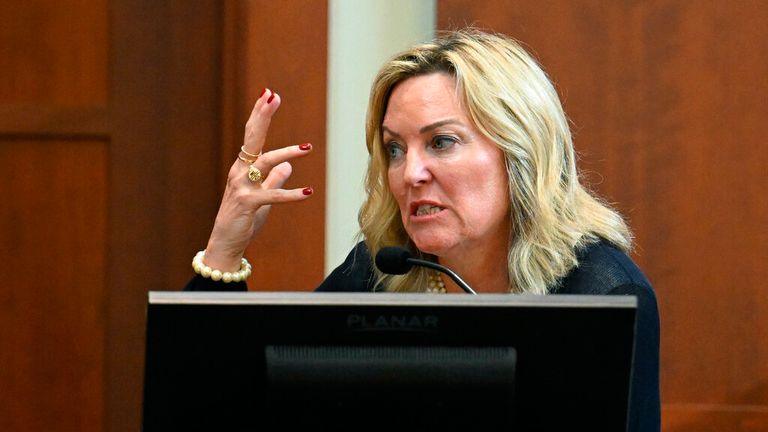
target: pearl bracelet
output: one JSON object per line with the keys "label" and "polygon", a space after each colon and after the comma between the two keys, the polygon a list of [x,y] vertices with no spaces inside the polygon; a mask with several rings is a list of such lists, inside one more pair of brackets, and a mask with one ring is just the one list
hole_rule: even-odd
{"label": "pearl bracelet", "polygon": [[241,258],[240,270],[235,272],[223,272],[205,265],[203,261],[205,254],[204,250],[196,254],[192,261],[192,266],[195,272],[205,278],[209,278],[215,281],[221,281],[225,283],[245,281],[252,273],[252,266],[245,258]]}

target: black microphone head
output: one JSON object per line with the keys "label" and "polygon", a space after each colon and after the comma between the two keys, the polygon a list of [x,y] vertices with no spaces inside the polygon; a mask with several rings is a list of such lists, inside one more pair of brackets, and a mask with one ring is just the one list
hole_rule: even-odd
{"label": "black microphone head", "polygon": [[409,251],[401,247],[383,247],[377,254],[375,258],[375,263],[377,268],[384,273],[399,275],[407,273],[413,265],[407,261],[411,256]]}

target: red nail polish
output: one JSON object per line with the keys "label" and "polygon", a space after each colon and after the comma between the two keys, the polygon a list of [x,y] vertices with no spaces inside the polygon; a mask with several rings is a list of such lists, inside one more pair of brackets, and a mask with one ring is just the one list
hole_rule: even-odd
{"label": "red nail polish", "polygon": [[276,94],[276,93],[273,92],[270,96],[267,101],[268,104],[271,103],[274,98]]}
{"label": "red nail polish", "polygon": [[314,192],[313,191],[312,187],[307,187],[302,190],[302,193],[305,195],[310,195]]}
{"label": "red nail polish", "polygon": [[266,93],[267,89],[268,88],[264,88],[262,92],[259,97],[260,98]]}
{"label": "red nail polish", "polygon": [[310,143],[306,143],[299,145],[299,149],[305,151],[311,150],[312,146],[312,144]]}

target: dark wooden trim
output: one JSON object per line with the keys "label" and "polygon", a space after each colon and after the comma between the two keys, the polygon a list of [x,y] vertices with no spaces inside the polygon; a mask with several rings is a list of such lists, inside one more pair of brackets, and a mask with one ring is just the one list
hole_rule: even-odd
{"label": "dark wooden trim", "polygon": [[239,109],[241,96],[238,92],[241,88],[239,78],[241,74],[243,35],[243,25],[245,20],[243,2],[238,0],[223,0],[223,13],[221,69],[221,139],[220,158],[218,162],[220,182],[224,186],[229,168],[232,162],[232,156],[242,142],[244,125],[240,120],[242,114]]}
{"label": "dark wooden trim", "polygon": [[145,315],[148,291],[181,290],[192,274],[189,262],[196,251],[204,247],[216,212],[222,182],[217,178],[220,142],[220,64],[222,7],[218,0],[156,2],[152,0],[112,0],[111,5],[111,86],[110,90],[112,138],[109,155],[108,235],[106,316],[106,431],[140,431],[143,381]]}

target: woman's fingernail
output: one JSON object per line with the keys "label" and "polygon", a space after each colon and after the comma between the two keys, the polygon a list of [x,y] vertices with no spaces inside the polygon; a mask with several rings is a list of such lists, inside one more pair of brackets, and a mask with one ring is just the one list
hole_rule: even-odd
{"label": "woman's fingernail", "polygon": [[271,103],[274,98],[276,94],[277,93],[273,92],[272,93],[268,99],[267,102],[268,104]]}
{"label": "woman's fingernail", "polygon": [[305,195],[310,195],[314,192],[313,191],[312,187],[307,187],[302,190],[302,193]]}
{"label": "woman's fingernail", "polygon": [[299,145],[299,149],[305,151],[311,150],[312,146],[312,144],[310,143],[306,143]]}
{"label": "woman's fingernail", "polygon": [[268,88],[264,88],[262,92],[259,97],[260,98],[266,93],[267,89]]}

